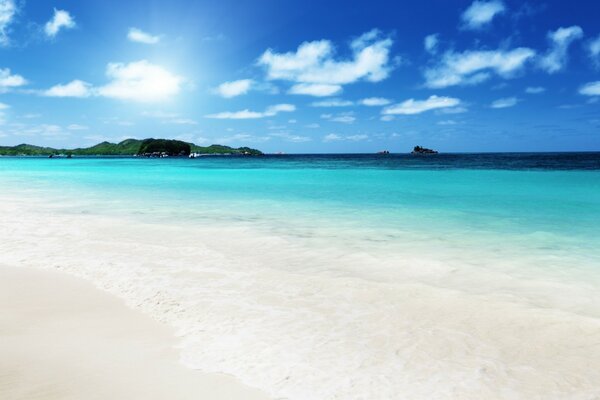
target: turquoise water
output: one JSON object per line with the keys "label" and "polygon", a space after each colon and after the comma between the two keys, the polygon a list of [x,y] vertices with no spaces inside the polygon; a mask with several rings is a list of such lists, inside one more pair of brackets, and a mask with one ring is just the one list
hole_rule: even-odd
{"label": "turquoise water", "polygon": [[182,358],[187,365],[210,371],[230,373],[277,396],[293,399],[340,399],[395,398],[395,393],[407,393],[406,398],[496,398],[503,389],[516,394],[510,398],[590,398],[600,394],[598,366],[588,360],[599,360],[600,310],[600,153],[572,154],[518,154],[442,155],[433,157],[345,155],[316,156],[214,157],[195,159],[78,158],[72,159],[0,158],[0,198],[8,209],[0,248],[7,263],[47,263],[86,278],[126,299],[131,304],[180,330]]}
{"label": "turquoise water", "polygon": [[358,156],[297,156],[258,158],[222,158],[149,160],[145,159],[0,159],[0,180],[6,189],[25,186],[30,190],[48,190],[77,199],[89,198],[104,199],[113,211],[129,212],[132,208],[157,207],[168,213],[167,217],[187,219],[214,217],[285,219],[292,218],[331,219],[348,225],[353,222],[392,229],[399,224],[427,225],[432,229],[474,229],[491,232],[542,232],[593,239],[600,231],[600,155],[594,153],[568,157],[564,155],[553,156],[513,155],[508,162],[505,155],[485,155],[483,160],[470,160],[475,156],[459,155],[447,160],[432,157],[425,159]]}

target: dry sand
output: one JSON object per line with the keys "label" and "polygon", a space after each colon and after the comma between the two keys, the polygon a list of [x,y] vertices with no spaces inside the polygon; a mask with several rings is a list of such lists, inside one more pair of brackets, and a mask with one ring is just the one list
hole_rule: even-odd
{"label": "dry sand", "polygon": [[0,265],[0,399],[18,400],[51,399],[170,399],[229,399],[259,400],[268,398],[263,392],[243,385],[230,376],[203,373],[189,369],[179,364],[173,332],[168,328],[125,306],[121,301],[98,289],[89,283],[56,271],[6,267]]}

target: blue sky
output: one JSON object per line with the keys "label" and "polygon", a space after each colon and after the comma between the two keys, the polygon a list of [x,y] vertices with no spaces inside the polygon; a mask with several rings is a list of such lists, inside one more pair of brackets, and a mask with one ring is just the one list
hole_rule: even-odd
{"label": "blue sky", "polygon": [[270,152],[372,152],[385,149],[395,152],[407,151],[417,144],[445,151],[535,151],[600,150],[600,3],[593,1],[411,1],[396,2],[372,0],[367,2],[262,0],[250,2],[230,1],[39,1],[0,0],[0,144],[29,143],[64,147],[87,146],[103,140],[119,141],[129,137],[173,137],[201,144],[249,145]]}

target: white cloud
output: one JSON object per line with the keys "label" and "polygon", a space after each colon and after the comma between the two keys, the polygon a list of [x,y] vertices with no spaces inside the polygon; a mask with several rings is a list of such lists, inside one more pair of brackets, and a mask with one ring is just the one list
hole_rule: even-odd
{"label": "white cloud", "polygon": [[391,115],[384,115],[382,116],[381,116],[380,120],[384,122],[390,122],[396,119],[395,118],[395,117]]}
{"label": "white cloud", "polygon": [[53,97],[79,97],[100,96],[124,100],[130,100],[142,102],[153,102],[166,100],[179,93],[183,79],[171,73],[162,67],[152,64],[145,60],[128,63],[108,63],[106,74],[112,81],[103,86],[95,87],[88,83],[80,80],[75,80],[63,85],[57,85],[43,92],[42,95]]}
{"label": "white cloud", "polygon": [[391,100],[385,98],[375,97],[369,97],[371,98],[367,98],[360,100],[360,104],[364,105],[365,106],[383,106],[387,105],[391,103]]}
{"label": "white cloud", "polygon": [[419,100],[409,99],[401,103],[387,107],[382,112],[383,115],[410,115],[417,114],[431,110],[454,107],[458,106],[461,103],[459,99],[448,97],[432,95],[427,100]]}
{"label": "white cloud", "polygon": [[156,44],[160,42],[161,38],[159,35],[153,35],[149,33],[143,31],[137,28],[133,27],[129,29],[127,36],[128,40],[139,43],[148,44]]}
{"label": "white cloud", "polygon": [[552,74],[561,70],[565,67],[568,61],[568,48],[572,42],[583,37],[583,30],[578,26],[570,26],[572,27],[565,28],[561,27],[555,31],[548,33],[548,38],[551,43],[551,47],[545,55],[540,58],[539,63],[540,68],[551,74]]}
{"label": "white cloud", "polygon": [[277,53],[270,49],[264,52],[258,60],[258,64],[266,68],[267,78],[271,80],[286,80],[296,83],[289,92],[293,94],[303,94],[315,96],[330,96],[340,92],[343,85],[363,80],[371,82],[377,82],[387,78],[391,69],[389,65],[389,56],[392,40],[388,38],[382,38],[379,30],[373,30],[362,35],[351,42],[353,57],[347,60],[335,60],[334,44],[327,40],[322,40],[302,43],[295,52]]}
{"label": "white cloud", "polygon": [[461,16],[463,23],[463,27],[466,29],[479,29],[491,22],[496,15],[506,12],[506,10],[504,3],[498,0],[486,1],[479,1],[475,0],[464,12]]}
{"label": "white cloud", "polygon": [[327,99],[325,100],[311,103],[311,106],[316,107],[345,107],[352,106],[354,103],[351,101],[339,99]]}
{"label": "white cloud", "polygon": [[59,32],[62,28],[67,29],[73,29],[76,25],[74,19],[68,11],[54,9],[54,14],[51,20],[46,23],[44,29],[47,36],[51,37],[55,37]]}
{"label": "white cloud", "polygon": [[519,101],[520,100],[515,97],[510,97],[506,98],[503,98],[495,100],[490,106],[491,108],[498,109],[507,108],[515,106]]}
{"label": "white cloud", "polygon": [[305,125],[305,128],[314,129],[320,128],[320,125],[317,123],[313,123]]}
{"label": "white cloud", "polygon": [[439,39],[439,35],[437,34],[431,34],[427,36],[426,36],[424,40],[424,47],[427,52],[431,54],[435,54],[437,51]]}
{"label": "white cloud", "polygon": [[318,97],[325,97],[334,95],[339,94],[342,90],[342,85],[319,84],[315,84],[301,83],[292,86],[288,92],[290,94],[304,95],[308,95]]}
{"label": "white cloud", "polygon": [[296,106],[289,104],[280,104],[268,107],[265,111],[261,112],[251,111],[247,109],[235,112],[223,112],[214,114],[210,114],[205,116],[206,118],[219,119],[256,119],[274,116],[281,112],[292,112],[296,110]]}
{"label": "white cloud", "polygon": [[0,44],[5,45],[9,43],[8,34],[8,27],[12,22],[17,10],[14,0],[0,0]]}
{"label": "white cloud", "polygon": [[438,66],[425,70],[426,86],[432,88],[442,88],[457,85],[461,85],[476,84],[487,80],[492,72],[504,78],[509,78],[522,69],[528,60],[532,59],[535,55],[535,51],[528,48],[518,48],[508,51],[501,50],[489,51],[466,51],[462,53],[446,52]]}
{"label": "white cloud", "polygon": [[219,85],[215,90],[216,93],[225,98],[230,98],[246,94],[250,90],[254,83],[253,79],[243,79],[240,80],[225,82]]}
{"label": "white cloud", "polygon": [[594,82],[590,82],[580,87],[579,92],[580,94],[590,96],[600,96],[600,81],[596,81]]}
{"label": "white cloud", "polygon": [[539,94],[544,92],[547,90],[543,87],[527,87],[525,90],[526,93],[531,94]]}
{"label": "white cloud", "polygon": [[152,64],[145,60],[128,63],[112,63],[108,64],[106,73],[108,77],[112,79],[110,83],[97,89],[98,94],[105,97],[143,102],[153,102],[166,100],[178,94],[180,91],[183,79],[160,66]]}
{"label": "white cloud", "polygon": [[27,80],[20,75],[16,74],[12,74],[10,68],[0,69],[0,92],[3,92],[11,88],[22,86],[27,84]]}
{"label": "white cloud", "polygon": [[75,80],[63,85],[56,85],[47,90],[41,93],[42,95],[50,97],[79,97],[77,98],[89,97],[92,93],[91,84],[80,80]]}
{"label": "white cloud", "polygon": [[594,63],[596,67],[600,67],[600,35],[597,35],[599,36],[589,42],[587,47],[590,57]]}
{"label": "white cloud", "polygon": [[0,103],[0,110],[5,110],[11,107],[9,106],[11,105],[9,105],[5,103]]}

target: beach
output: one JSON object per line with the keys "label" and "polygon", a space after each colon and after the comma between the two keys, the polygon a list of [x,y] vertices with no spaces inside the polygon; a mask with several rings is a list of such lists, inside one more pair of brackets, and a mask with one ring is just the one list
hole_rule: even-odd
{"label": "beach", "polygon": [[[90,160],[67,161],[14,160],[4,163],[0,249],[8,287],[5,332],[21,332],[6,343],[15,364],[9,365],[10,391],[33,386],[26,382],[49,382],[48,370],[60,374],[60,390],[77,391],[64,378],[81,373],[102,397],[109,390],[123,390],[123,398],[135,398],[130,379],[159,386],[181,381],[182,396],[204,390],[240,390],[223,398],[351,399],[372,398],[447,399],[592,399],[600,394],[600,306],[596,217],[598,211],[596,171],[407,170],[365,167],[356,161],[339,169],[308,162],[224,160]],[[22,313],[49,298],[60,303],[39,322],[39,329],[24,330],[23,324],[37,319]],[[69,349],[80,346],[102,357],[84,367]],[[55,354],[56,368],[37,368],[50,362],[38,344],[63,343]],[[127,369],[115,377],[99,373],[112,366]],[[31,282],[32,288],[18,291],[12,282]],[[132,367],[119,356],[138,361]],[[14,378],[17,368],[28,373]],[[495,181],[495,185],[481,186],[482,181]],[[66,288],[54,294],[54,284]]]}
{"label": "beach", "polygon": [[178,356],[175,346],[176,340],[171,329],[127,307],[118,299],[99,290],[89,283],[56,271],[19,268],[0,265],[0,391],[0,396],[5,399],[29,399],[52,400],[57,399],[196,399],[200,398],[223,399],[269,399],[264,393],[241,384],[233,377],[220,374],[208,374],[186,368],[178,362]]}

